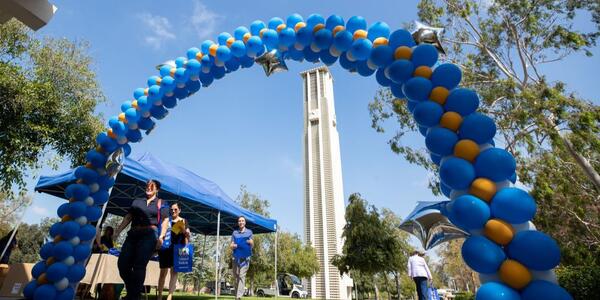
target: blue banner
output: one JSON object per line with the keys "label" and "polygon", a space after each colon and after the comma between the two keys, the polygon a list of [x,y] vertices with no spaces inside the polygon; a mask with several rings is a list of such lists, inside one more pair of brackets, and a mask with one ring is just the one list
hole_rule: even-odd
{"label": "blue banner", "polygon": [[175,272],[179,272],[186,273],[192,272],[193,262],[193,254],[194,249],[192,244],[188,243],[187,245],[175,244],[174,247],[174,262],[173,267]]}

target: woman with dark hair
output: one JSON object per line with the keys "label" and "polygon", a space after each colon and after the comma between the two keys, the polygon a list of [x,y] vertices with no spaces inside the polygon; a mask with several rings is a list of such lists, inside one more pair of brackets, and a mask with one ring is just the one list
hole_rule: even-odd
{"label": "woman with dark hair", "polygon": [[[162,208],[162,200],[157,196],[160,189],[160,183],[156,180],[148,180],[146,187],[146,198],[141,198],[135,199],[132,203],[128,213],[123,219],[122,223],[117,228],[113,240],[116,240],[121,232],[131,223],[131,226],[121,250],[118,260],[118,267],[120,275],[125,284],[127,292],[126,300],[139,300],[145,278],[147,265],[152,255],[162,243],[168,224],[168,208]],[[157,231],[160,225],[160,232]]]}
{"label": "woman with dark hair", "polygon": [[165,249],[164,248],[159,251],[159,257],[160,273],[158,285],[158,299],[162,299],[163,288],[167,273],[170,271],[169,291],[167,300],[171,300],[176,286],[177,278],[177,272],[173,269],[174,261],[174,245],[186,245],[189,240],[189,230],[187,222],[184,218],[180,217],[180,206],[177,202],[170,206],[171,220],[171,242],[169,247]]}
{"label": "woman with dark hair", "polygon": [[95,253],[108,253],[108,250],[115,247],[114,241],[113,239],[114,231],[113,227],[109,226],[106,226],[103,235],[95,240],[95,241],[92,252]]}

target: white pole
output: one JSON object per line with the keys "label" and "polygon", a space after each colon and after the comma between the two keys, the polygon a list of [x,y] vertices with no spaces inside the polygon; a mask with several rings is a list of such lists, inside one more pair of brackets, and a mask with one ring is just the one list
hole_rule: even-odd
{"label": "white pole", "polygon": [[276,224],[275,227],[275,269],[275,285],[276,295],[279,296],[279,289],[277,279],[277,269],[278,245],[278,228]]}
{"label": "white pole", "polygon": [[216,248],[215,265],[215,299],[219,298],[218,297],[219,285],[218,286],[219,274],[219,265],[220,259],[219,261],[220,247],[219,243],[220,233],[220,211],[218,212],[217,225]]}
{"label": "white pole", "polygon": [[22,223],[22,220],[26,211],[28,207],[26,207],[23,212],[17,223],[14,227],[12,231],[11,235],[6,244],[0,255],[0,260],[3,258],[11,243],[15,236],[18,229]]}

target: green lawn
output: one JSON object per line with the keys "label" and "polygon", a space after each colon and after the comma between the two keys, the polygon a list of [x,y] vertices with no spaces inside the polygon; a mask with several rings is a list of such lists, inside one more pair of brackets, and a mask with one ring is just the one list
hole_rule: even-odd
{"label": "green lawn", "polygon": [[[202,294],[199,296],[186,294],[175,294],[173,298],[173,300],[206,300],[215,299],[214,295],[210,295]],[[244,297],[241,299],[246,300],[262,300],[285,299],[290,299],[288,298],[281,298],[265,297],[259,298],[261,297]],[[234,299],[234,297],[229,295],[225,295],[223,296],[219,296],[218,299]],[[156,300],[155,296],[153,295],[149,296],[149,300]],[[163,295],[163,299],[166,299],[166,295]],[[144,299],[143,296],[142,299]]]}

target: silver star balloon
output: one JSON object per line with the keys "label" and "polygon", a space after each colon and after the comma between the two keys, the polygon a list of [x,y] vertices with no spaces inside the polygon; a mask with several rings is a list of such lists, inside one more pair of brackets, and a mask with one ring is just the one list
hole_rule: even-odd
{"label": "silver star balloon", "polygon": [[261,65],[264,70],[266,75],[269,76],[273,73],[278,72],[287,71],[288,69],[286,64],[284,60],[279,51],[275,50],[270,51],[265,53],[255,59],[255,62]]}
{"label": "silver star balloon", "polygon": [[446,210],[446,204],[451,201],[420,201],[415,208],[401,224],[399,228],[413,235],[419,239],[424,249],[428,250],[440,244],[454,239],[467,237],[469,234],[461,229],[452,224],[444,214]]}
{"label": "silver star balloon", "polygon": [[114,177],[122,170],[124,161],[124,152],[122,148],[118,148],[118,149],[111,153],[109,156],[105,165],[105,168],[107,172],[107,176]]}
{"label": "silver star balloon", "polygon": [[413,38],[417,44],[422,44],[424,43],[433,45],[441,54],[446,54],[444,49],[441,43],[441,36],[445,29],[443,28],[432,27],[417,21],[415,21],[415,30],[412,34]]}
{"label": "silver star balloon", "polygon": [[169,66],[173,68],[176,68],[176,65],[174,60],[170,60],[163,62],[163,63],[156,66],[156,69],[159,70],[164,66]]}

